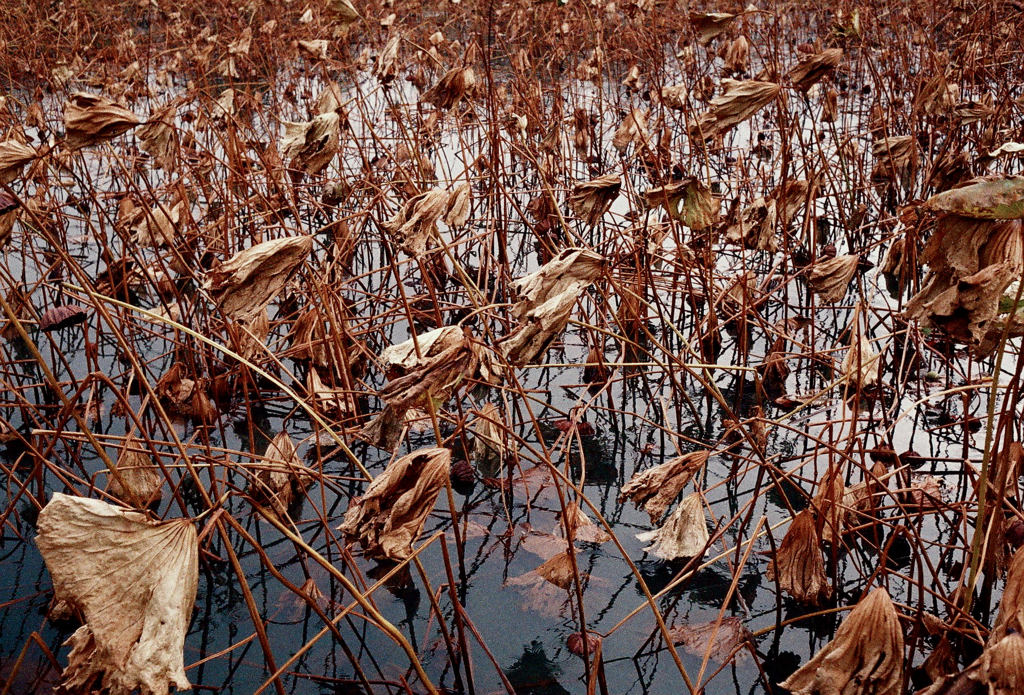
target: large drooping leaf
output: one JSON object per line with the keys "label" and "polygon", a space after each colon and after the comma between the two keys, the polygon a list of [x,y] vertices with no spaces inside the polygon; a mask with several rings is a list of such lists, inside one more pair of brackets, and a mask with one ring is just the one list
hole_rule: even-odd
{"label": "large drooping leaf", "polygon": [[276,239],[264,242],[238,253],[211,272],[204,286],[211,294],[222,312],[228,317],[243,320],[254,315],[265,308],[278,294],[301,264],[309,255],[313,246],[313,239],[308,235]]}
{"label": "large drooping leaf", "polygon": [[355,498],[346,513],[340,529],[349,539],[358,540],[368,556],[402,560],[408,558],[413,552],[412,545],[421,533],[428,515],[434,506],[438,493],[448,479],[452,451],[441,448],[419,449],[391,462],[386,468],[368,487],[362,497]]}
{"label": "large drooping leaf", "polygon": [[903,692],[904,649],[903,632],[898,615],[886,590],[878,587],[858,603],[838,628],[833,639],[781,685],[795,695],[898,695]]}
{"label": "large drooping leaf", "polygon": [[963,186],[940,193],[928,199],[923,205],[924,210],[949,213],[977,219],[1019,219],[1024,217],[1024,176],[1001,176],[976,179]]}
{"label": "large drooping leaf", "polygon": [[112,695],[129,695],[138,688],[145,695],[166,695],[170,683],[180,690],[190,688],[184,669],[183,647],[198,586],[198,540],[191,520],[150,521],[144,514],[124,510],[98,500],[72,497],[57,492],[39,515],[36,543],[51,575],[56,599],[64,602],[85,621],[67,642],[72,646],[68,665],[62,675],[62,686],[72,693],[108,692]]}

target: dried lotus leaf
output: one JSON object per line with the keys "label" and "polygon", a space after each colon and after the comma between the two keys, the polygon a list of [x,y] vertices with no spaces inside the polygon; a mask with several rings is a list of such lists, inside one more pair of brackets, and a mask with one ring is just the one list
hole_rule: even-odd
{"label": "dried lotus leaf", "polygon": [[841,62],[843,58],[843,50],[839,48],[831,48],[819,53],[814,54],[804,59],[789,72],[789,77],[794,88],[806,93],[814,85],[835,69]]}
{"label": "dried lotus leaf", "polygon": [[163,695],[171,684],[180,690],[191,688],[184,670],[184,643],[196,597],[198,582],[198,539],[192,520],[183,519],[155,522],[140,513],[123,510],[103,502],[56,493],[39,515],[36,543],[51,574],[55,595],[83,616],[85,623],[67,641],[72,647],[68,666],[62,674],[62,687],[70,692],[93,692],[93,686],[115,695],[127,695],[138,689],[145,695]]}
{"label": "dried lotus leaf", "polygon": [[398,561],[406,559],[413,553],[412,545],[422,532],[427,517],[434,507],[438,493],[448,480],[452,451],[443,448],[419,449],[391,462],[380,475],[371,482],[363,496],[353,499],[339,528],[347,537],[359,541],[369,557],[383,557]]}
{"label": "dried lotus leaf", "polygon": [[175,120],[177,116],[177,107],[172,104],[157,112],[140,128],[137,134],[141,144],[141,149],[152,157],[156,167],[168,172],[172,172],[177,168],[178,156],[178,147],[177,132],[175,128]]}
{"label": "dried lotus leaf", "polygon": [[381,225],[392,236],[399,248],[413,258],[418,258],[427,250],[428,242],[437,234],[436,223],[445,214],[449,197],[446,191],[439,189],[432,189],[416,196],[407,201],[394,216]]}
{"label": "dried lotus leaf", "polygon": [[652,545],[643,550],[666,560],[672,560],[695,557],[703,553],[710,539],[706,523],[703,502],[699,493],[693,493],[685,498],[667,519],[664,525],[657,530],[636,535],[638,539],[646,542],[653,541]]}
{"label": "dried lotus leaf", "polygon": [[701,114],[696,121],[690,124],[689,133],[692,140],[709,140],[725,133],[740,123],[750,118],[756,113],[776,99],[781,91],[781,86],[773,83],[748,80],[740,81],[727,79],[723,81],[723,93],[712,100],[707,111]]}
{"label": "dried lotus leaf", "polygon": [[15,180],[21,173],[25,165],[34,160],[37,154],[35,149],[16,140],[11,139],[0,143],[0,184],[8,184]]}
{"label": "dried lotus leaf", "polygon": [[68,148],[73,150],[112,139],[141,124],[141,120],[133,113],[102,96],[81,92],[72,95],[65,105],[64,116],[66,138],[65,143]]}
{"label": "dried lotus leaf", "polygon": [[293,169],[304,171],[307,175],[316,175],[326,168],[339,149],[341,116],[337,111],[332,110],[318,115],[308,122],[284,122],[285,132],[280,144],[281,156],[290,159],[289,166]]}
{"label": "dried lotus leaf", "polygon": [[869,339],[861,333],[856,338],[847,351],[841,366],[841,373],[848,379],[848,383],[858,388],[868,388],[878,383],[880,368],[880,356],[873,348]]}
{"label": "dried lotus leaf", "polygon": [[976,179],[962,186],[932,196],[922,206],[924,210],[947,213],[979,219],[1019,219],[1024,217],[1024,176],[1001,176]]}
{"label": "dried lotus leaf", "polygon": [[654,467],[634,474],[621,489],[618,498],[619,502],[629,499],[639,508],[641,504],[650,517],[652,524],[658,524],[666,511],[686,485],[707,461],[711,453],[705,449],[686,454]]}
{"label": "dried lotus leaf", "polygon": [[421,96],[421,101],[433,104],[440,109],[449,110],[464,98],[471,97],[475,90],[477,82],[474,70],[470,67],[451,69],[431,88]]}
{"label": "dried lotus leaf", "polygon": [[306,490],[314,481],[313,471],[303,465],[298,456],[295,443],[285,430],[276,435],[269,445],[264,455],[266,460],[260,463],[256,474],[250,487],[250,493],[255,501],[278,518],[286,517],[291,506],[302,498]]}
{"label": "dried lotus leaf", "polygon": [[266,241],[242,251],[211,271],[203,287],[210,292],[221,311],[228,317],[243,320],[263,310],[277,295],[311,252],[313,247],[313,237],[303,235]]}
{"label": "dried lotus leaf", "polygon": [[128,435],[125,440],[116,462],[119,475],[110,477],[107,492],[132,506],[144,509],[162,498],[161,490],[164,480],[162,473],[134,435]]}
{"label": "dried lotus leaf", "polygon": [[577,300],[585,288],[600,276],[604,269],[605,258],[596,253],[581,249],[567,249],[537,271],[511,284],[517,300],[510,311],[520,324],[498,344],[500,351],[511,364],[519,366],[529,363],[541,355],[567,325]]}
{"label": "dried lotus leaf", "polygon": [[608,210],[620,191],[622,183],[621,177],[616,174],[610,174],[584,182],[577,183],[574,188],[569,200],[569,205],[573,212],[589,226],[595,226]]}
{"label": "dried lotus leaf", "polygon": [[812,605],[818,605],[832,594],[832,588],[828,581],[822,556],[821,536],[817,529],[816,512],[811,509],[805,509],[794,516],[793,520],[768,567],[768,580],[777,580],[781,589],[801,603]]}
{"label": "dried lotus leaf", "polygon": [[895,608],[885,588],[877,588],[858,603],[840,625],[833,639],[812,658],[780,685],[795,695],[832,695],[839,692],[848,695],[896,695],[903,692],[904,652],[903,631]]}
{"label": "dried lotus leaf", "polygon": [[835,303],[841,301],[846,295],[850,282],[857,271],[859,256],[852,254],[838,256],[818,262],[809,268],[806,275],[809,286],[819,297],[822,302],[829,303]]}

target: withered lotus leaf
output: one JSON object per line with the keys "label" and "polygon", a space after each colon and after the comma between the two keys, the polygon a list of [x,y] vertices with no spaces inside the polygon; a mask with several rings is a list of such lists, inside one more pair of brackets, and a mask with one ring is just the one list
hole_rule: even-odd
{"label": "withered lotus leaf", "polygon": [[208,423],[216,417],[216,409],[208,394],[206,379],[195,380],[188,377],[181,363],[176,362],[158,380],[155,389],[159,398],[172,415],[178,415],[203,423]]}
{"label": "withered lotus leaf", "polygon": [[576,301],[582,292],[602,274],[605,264],[604,257],[591,251],[571,248],[565,250],[537,271],[511,283],[516,302],[510,311],[520,324],[500,342],[499,349],[509,362],[518,366],[529,363],[543,353],[554,339],[567,325]]}
{"label": "withered lotus leaf", "polygon": [[1024,266],[1024,229],[1020,220],[996,220],[974,219],[953,214],[941,217],[920,258],[929,268],[921,289],[908,303],[905,314],[909,318],[921,318],[940,327],[954,339],[976,346],[984,354],[994,347],[995,341],[987,338],[998,326],[996,319],[1002,294]]}
{"label": "withered lotus leaf", "polygon": [[306,390],[312,400],[312,404],[318,411],[331,416],[346,417],[355,412],[355,405],[352,393],[343,389],[331,387],[325,384],[316,368],[312,368],[308,370],[306,382]]}
{"label": "withered lotus leaf", "polygon": [[574,188],[569,200],[569,205],[573,212],[589,226],[595,226],[608,210],[620,191],[622,183],[620,175],[614,174],[609,174],[584,182],[577,183]]}
{"label": "withered lotus leaf", "polygon": [[480,363],[480,351],[464,330],[456,326],[447,326],[416,336],[416,343],[411,339],[385,349],[380,355],[389,383],[379,392],[387,407],[362,429],[358,436],[377,447],[392,451],[397,445],[405,415],[410,408],[425,407],[427,399],[447,398],[463,379],[475,373]]}
{"label": "withered lotus leaf", "polygon": [[1007,573],[1006,582],[999,606],[999,611],[993,629],[990,641],[1001,639],[1005,634],[1013,632],[1024,632],[1024,549],[1017,549],[1012,557]]}
{"label": "withered lotus leaf", "polygon": [[742,618],[734,616],[728,616],[719,621],[713,621],[705,623],[684,625],[673,628],[669,631],[674,642],[681,645],[691,654],[701,659],[706,654],[722,664],[733,655],[739,656],[743,654],[741,648],[745,645],[753,643],[753,639]]}
{"label": "withered lotus leaf", "polygon": [[839,65],[843,58],[843,50],[839,48],[831,48],[819,53],[814,54],[799,62],[789,73],[789,77],[794,88],[804,92],[808,90]]}
{"label": "withered lotus leaf", "polygon": [[495,404],[489,403],[480,412],[478,417],[473,423],[471,427],[473,433],[472,448],[472,457],[482,477],[491,478],[500,476],[507,449],[499,412]]}
{"label": "withered lotus leaf", "polygon": [[453,191],[450,194],[446,203],[446,209],[444,217],[444,223],[449,227],[454,229],[463,227],[467,223],[471,209],[472,199],[472,189],[469,183],[464,183]]}
{"label": "withered lotus leaf", "polygon": [[186,207],[186,200],[180,200],[173,204],[159,204],[147,212],[141,214],[139,220],[132,228],[134,241],[141,246],[156,248],[174,245],[177,237],[177,230]]}
{"label": "withered lotus leaf", "polygon": [[30,146],[13,139],[0,142],[0,183],[7,184],[15,180],[21,173],[25,165],[31,162],[37,155],[36,150]]}
{"label": "withered lotus leaf", "polygon": [[872,346],[871,342],[863,333],[859,333],[847,351],[841,366],[841,373],[848,379],[848,383],[858,388],[867,388],[877,384],[879,377],[881,355],[876,352]]}
{"label": "withered lotus leaf", "polygon": [[592,251],[578,248],[569,248],[560,252],[556,257],[536,271],[513,282],[512,289],[515,299],[515,303],[511,310],[512,316],[521,321],[526,319],[530,313],[554,297],[567,292],[577,294],[601,276],[606,262],[604,257]]}
{"label": "withered lotus leaf", "polygon": [[274,299],[312,250],[314,241],[311,236],[301,235],[270,240],[256,245],[238,253],[218,267],[211,271],[203,287],[210,292],[221,311],[228,317],[243,320],[263,310]]}
{"label": "withered lotus leaf", "polygon": [[390,377],[405,375],[428,366],[437,366],[439,356],[444,355],[453,348],[463,347],[467,340],[466,333],[457,326],[445,326],[418,335],[405,341],[387,347],[380,353],[380,359],[384,366],[386,374]]}
{"label": "withered lotus leaf", "polygon": [[397,561],[407,559],[413,552],[413,544],[421,533],[427,517],[434,507],[438,493],[448,479],[452,452],[443,448],[431,448],[415,451],[391,462],[379,476],[373,480],[362,497],[354,498],[339,529],[350,539],[359,541],[368,556],[386,558]]}
{"label": "withered lotus leaf", "polygon": [[[572,559],[569,552],[575,553],[575,549],[567,549],[554,555],[535,569],[523,575],[508,580],[507,584],[513,586],[530,586],[546,582],[563,589],[569,589],[573,582]],[[581,573],[581,577],[586,575]]]}
{"label": "withered lotus leaf", "polygon": [[903,632],[898,615],[887,591],[882,588],[876,588],[856,605],[837,630],[834,638],[811,659],[780,685],[795,695],[898,695],[903,692],[904,650]]}
{"label": "withered lotus leaf", "polygon": [[297,43],[301,53],[307,58],[314,61],[321,60],[326,60],[329,46],[329,42],[320,38],[319,40],[299,40]]}
{"label": "withered lotus leaf", "polygon": [[573,539],[580,542],[601,544],[611,539],[610,535],[600,526],[595,523],[583,510],[577,502],[570,502],[565,506],[566,521],[570,529]]}
{"label": "withered lotus leaf", "polygon": [[120,106],[108,98],[83,92],[79,92],[72,95],[65,105],[64,114],[67,147],[73,150],[112,139],[140,125],[142,121],[132,112]]}
{"label": "withered lotus leaf", "polygon": [[956,214],[960,216],[981,219],[1019,219],[1024,217],[1024,176],[1000,176],[975,179],[962,186],[940,193],[928,199],[922,206],[924,210]]}
{"label": "withered lotus leaf", "polygon": [[720,200],[713,196],[709,187],[696,177],[689,177],[679,181],[649,189],[644,193],[647,204],[651,206],[659,205],[663,207],[671,219],[681,222],[692,229],[699,230],[710,227],[717,222],[720,208]]}
{"label": "withered lotus leaf", "polygon": [[416,196],[407,201],[392,218],[382,224],[402,250],[412,257],[417,258],[425,252],[432,237],[437,234],[436,223],[446,212],[449,195],[444,189],[432,189]]}
{"label": "withered lotus leaf", "polygon": [[39,515],[36,541],[53,581],[55,596],[84,618],[84,624],[67,641],[72,648],[61,686],[70,693],[105,692],[115,695],[129,695],[139,689],[143,695],[164,695],[171,683],[180,690],[191,688],[184,670],[183,649],[198,586],[198,540],[191,519],[152,521],[142,514],[121,509],[100,501],[55,494]]}
{"label": "withered lotus leaf", "polygon": [[162,495],[161,490],[164,478],[159,468],[154,463],[151,456],[143,449],[144,445],[133,435],[128,435],[125,440],[116,462],[118,476],[111,475],[107,489],[108,493],[131,506],[144,509],[154,502],[160,500]]}
{"label": "withered lotus leaf", "polygon": [[752,80],[735,80],[727,79],[722,81],[723,93],[712,100],[707,111],[700,115],[696,122],[689,124],[690,138],[708,140],[725,133],[738,124],[750,118],[756,113],[773,101],[781,91],[781,86],[777,84]]}
{"label": "withered lotus leaf", "polygon": [[687,107],[687,102],[689,95],[689,91],[685,85],[680,84],[678,85],[670,85],[662,87],[661,92],[661,97],[663,105],[669,108],[677,110],[685,110]]}
{"label": "withered lotus leaf", "polygon": [[341,24],[345,25],[353,23],[359,19],[360,15],[350,0],[328,0],[327,6],[335,15]]}
{"label": "withered lotus leaf", "polygon": [[390,373],[395,375],[380,392],[381,398],[403,415],[408,408],[419,405],[424,398],[447,397],[462,379],[473,374],[479,362],[478,351],[470,338],[461,329],[454,327],[461,335],[461,340],[435,341],[430,349],[399,364],[393,363]]}
{"label": "withered lotus leaf", "polygon": [[667,560],[695,557],[703,552],[710,538],[705,517],[703,503],[698,492],[687,496],[669,516],[662,527],[654,531],[638,534],[637,539],[646,542],[654,541],[652,545],[644,549],[645,552],[651,552],[660,558]]}
{"label": "withered lotus leaf", "polygon": [[780,588],[802,604],[818,605],[833,593],[826,574],[822,553],[821,536],[817,529],[816,514],[813,509],[805,509],[794,516],[791,524],[768,567],[768,580],[778,580]]}
{"label": "withered lotus leaf", "polygon": [[285,430],[276,435],[269,445],[264,455],[266,460],[259,463],[257,472],[250,486],[250,493],[255,501],[279,518],[285,517],[291,505],[301,498],[314,480],[313,472],[299,460],[295,443]]}
{"label": "withered lotus leaf", "polygon": [[620,503],[628,498],[639,508],[641,504],[650,517],[652,524],[659,524],[665,512],[685,486],[707,461],[711,453],[706,450],[691,452],[649,469],[634,474],[628,482],[621,488],[618,498]]}
{"label": "withered lotus leaf", "polygon": [[979,660],[978,669],[970,676],[987,687],[989,695],[1018,695],[1024,691],[1024,635],[1015,632],[1007,634],[996,642],[987,644]]}
{"label": "withered lotus leaf", "polygon": [[723,62],[723,69],[726,74],[739,74],[747,71],[749,67],[750,44],[745,36],[740,35],[725,46]]}
{"label": "withered lotus leaf", "polygon": [[638,147],[648,142],[650,137],[647,125],[647,112],[638,108],[633,108],[616,130],[613,136],[612,144],[620,153],[624,152],[634,141]]}
{"label": "withered lotus leaf", "polygon": [[808,269],[806,277],[811,290],[825,303],[835,303],[841,301],[846,295],[850,282],[855,274],[858,266],[859,256],[852,254],[838,256],[817,262]]}
{"label": "withered lotus leaf", "polygon": [[339,149],[341,116],[337,111],[331,111],[316,116],[309,122],[284,122],[284,135],[281,140],[280,147],[282,157],[290,159],[290,167],[314,176],[326,168]]}
{"label": "withered lotus leaf", "polygon": [[177,116],[177,107],[172,104],[155,113],[139,130],[137,134],[141,144],[141,149],[152,156],[156,167],[172,173],[177,167],[178,155],[178,148],[177,133],[175,127],[175,120]]}
{"label": "withered lotus leaf", "polygon": [[698,40],[702,45],[707,46],[716,37],[726,32],[735,20],[737,15],[721,12],[711,13],[691,13],[689,22],[697,34]]}
{"label": "withered lotus leaf", "polygon": [[737,219],[726,227],[725,236],[726,242],[752,250],[766,250],[773,253],[778,250],[778,244],[775,234],[775,228],[778,217],[777,212],[777,203],[773,200],[767,200],[762,196],[753,201],[750,205],[742,210]]}
{"label": "withered lotus leaf", "polygon": [[445,110],[451,109],[462,99],[473,95],[477,82],[475,71],[470,67],[450,69],[438,82],[421,96],[421,101],[433,104],[439,108]]}
{"label": "withered lotus leaf", "polygon": [[58,330],[82,323],[88,318],[88,314],[86,310],[79,306],[73,305],[61,305],[52,308],[43,313],[40,317],[38,326],[40,331],[47,332]]}

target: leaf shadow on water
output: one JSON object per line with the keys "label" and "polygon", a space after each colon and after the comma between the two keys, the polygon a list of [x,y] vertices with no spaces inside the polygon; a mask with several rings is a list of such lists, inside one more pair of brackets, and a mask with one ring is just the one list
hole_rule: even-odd
{"label": "leaf shadow on water", "polygon": [[569,691],[562,686],[557,678],[561,669],[547,656],[543,644],[537,640],[533,640],[529,645],[525,645],[523,652],[504,672],[518,695],[568,695]]}

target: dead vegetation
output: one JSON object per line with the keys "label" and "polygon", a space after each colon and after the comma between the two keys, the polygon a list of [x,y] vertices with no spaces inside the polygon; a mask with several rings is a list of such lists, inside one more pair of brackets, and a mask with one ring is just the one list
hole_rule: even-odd
{"label": "dead vegetation", "polygon": [[328,1],[94,4],[9,2],[0,31],[0,335],[0,468],[4,473],[1,692],[123,693],[189,688],[219,692],[612,692],[983,693],[1007,695],[1024,689],[1024,523],[1020,495],[1024,237],[1024,96],[1020,2],[711,5],[641,0],[546,3]]}

